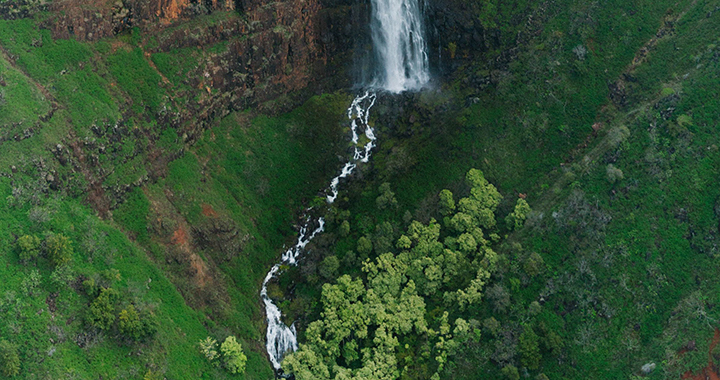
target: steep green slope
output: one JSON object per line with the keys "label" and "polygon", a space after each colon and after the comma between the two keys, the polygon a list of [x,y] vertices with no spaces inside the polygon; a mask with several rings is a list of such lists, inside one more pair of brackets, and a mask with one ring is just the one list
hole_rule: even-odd
{"label": "steep green slope", "polygon": [[[293,93],[261,105],[269,117],[255,110],[231,113],[214,102],[229,95],[205,86],[196,88],[186,85],[194,80],[187,71],[168,82],[163,76],[172,74],[162,53],[146,54],[147,47],[165,36],[141,36],[138,28],[94,44],[54,38],[40,26],[47,15],[37,14],[35,19],[0,20],[0,172],[2,176],[2,247],[4,266],[0,331],[4,339],[19,350],[19,378],[144,378],[230,378],[266,379],[274,376],[264,352],[264,320],[259,295],[261,279],[294,233],[293,222],[300,211],[309,204],[340,164],[337,156],[345,153],[343,118],[350,97],[340,94],[314,97],[290,113],[278,114],[299,102]],[[234,376],[206,361],[197,342],[209,336],[221,340],[230,335],[238,336],[248,360],[245,374]],[[194,54],[180,54],[184,66],[178,70],[196,70],[215,54],[227,50],[227,42],[219,41],[210,49],[189,48]],[[170,33],[211,28],[216,23],[241,19],[237,13],[219,12],[161,32]],[[73,260],[57,269],[52,262],[54,236],[67,237]],[[122,326],[131,304],[139,314],[141,328],[136,335]],[[21,251],[21,241],[37,242],[35,249]],[[20,260],[32,250],[38,258]]]}

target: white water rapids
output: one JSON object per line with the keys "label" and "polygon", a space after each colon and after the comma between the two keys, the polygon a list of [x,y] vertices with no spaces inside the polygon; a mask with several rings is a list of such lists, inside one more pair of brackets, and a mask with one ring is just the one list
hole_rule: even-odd
{"label": "white water rapids", "polygon": [[[288,327],[281,321],[281,312],[267,294],[267,284],[276,274],[282,265],[296,265],[298,257],[313,238],[324,230],[324,222],[323,218],[314,219],[310,216],[306,216],[296,244],[285,252],[280,263],[275,264],[267,274],[262,285],[261,296],[265,305],[267,321],[266,348],[273,366],[276,370],[280,370],[280,362],[287,351],[297,349],[296,331],[294,324]],[[352,141],[355,147],[353,158],[344,165],[340,173],[333,178],[328,189],[327,202],[332,203],[337,199],[340,180],[351,175],[359,162],[367,162],[374,147],[376,138],[373,130],[369,123],[369,112],[375,103],[376,95],[368,92],[361,96],[356,97],[348,109],[347,114],[351,122]],[[363,146],[359,145],[359,132],[364,134],[369,141]],[[310,215],[308,209],[305,215]]]}
{"label": "white water rapids", "polygon": [[[417,0],[372,0],[373,14],[371,27],[374,50],[377,55],[379,68],[377,76],[371,87],[393,93],[420,89],[430,80],[428,60],[420,7]],[[313,238],[324,230],[324,218],[313,218],[308,208],[296,244],[285,252],[280,263],[275,264],[267,274],[262,285],[261,296],[265,305],[267,321],[266,348],[274,369],[280,371],[282,359],[287,352],[298,350],[295,325],[287,326],[281,321],[281,312],[267,294],[267,284],[278,272],[282,265],[296,265],[298,257]],[[376,94],[371,91],[354,99],[347,112],[352,133],[351,140],[354,146],[354,155],[343,167],[338,175],[332,179],[326,191],[328,204],[332,204],[338,198],[340,180],[350,176],[360,163],[368,162],[372,151],[376,144],[376,137],[373,129],[369,124],[370,111],[376,100]],[[367,142],[360,146],[360,134],[366,135]]]}

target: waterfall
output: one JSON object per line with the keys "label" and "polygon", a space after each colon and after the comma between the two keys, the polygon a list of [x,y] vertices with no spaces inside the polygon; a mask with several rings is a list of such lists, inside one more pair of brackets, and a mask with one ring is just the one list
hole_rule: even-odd
{"label": "waterfall", "polygon": [[430,80],[427,47],[424,36],[424,30],[421,10],[417,0],[372,0],[373,11],[371,26],[373,45],[379,68],[374,86],[395,93],[419,89]]}
{"label": "waterfall", "polygon": [[[266,348],[272,364],[275,370],[280,370],[280,364],[285,353],[298,349],[295,325],[287,326],[281,320],[281,312],[267,294],[267,284],[277,273],[282,265],[296,265],[298,257],[313,238],[324,230],[324,218],[312,218],[308,209],[296,243],[282,255],[281,262],[274,265],[267,274],[262,284],[261,297],[265,305],[267,325],[266,340]],[[354,146],[354,155],[343,167],[339,174],[332,179],[328,188],[326,199],[331,205],[338,197],[340,180],[351,175],[359,162],[367,162],[374,147],[376,138],[373,129],[369,124],[369,112],[375,103],[376,95],[368,92],[363,95],[356,97],[348,109],[347,114],[350,124],[351,140]],[[359,134],[365,134],[368,141],[363,147],[359,145]]]}
{"label": "waterfall", "polygon": [[[370,87],[395,93],[422,88],[430,80],[428,58],[420,7],[417,0],[372,0],[373,12],[371,26],[373,42],[378,64],[377,76]],[[275,277],[282,265],[296,265],[298,257],[313,238],[324,230],[324,219],[311,217],[311,209],[308,209],[296,243],[282,255],[281,261],[273,266],[266,276],[262,285],[261,296],[265,306],[267,319],[266,348],[272,364],[276,371],[281,371],[281,362],[286,352],[298,349],[295,325],[288,326],[281,321],[281,312],[267,293],[267,283]],[[326,200],[330,205],[337,199],[341,180],[351,175],[359,163],[367,162],[376,143],[376,137],[373,129],[369,124],[369,115],[377,96],[373,93],[367,92],[355,98],[347,111],[347,116],[350,121],[351,140],[354,147],[354,154],[331,181],[326,191]],[[360,134],[364,134],[368,142],[360,147]]]}

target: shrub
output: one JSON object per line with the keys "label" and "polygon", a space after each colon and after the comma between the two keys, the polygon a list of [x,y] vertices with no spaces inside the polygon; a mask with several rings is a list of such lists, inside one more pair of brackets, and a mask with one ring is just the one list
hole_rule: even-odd
{"label": "shrub", "polygon": [[199,344],[201,353],[206,357],[206,359],[214,365],[218,365],[217,359],[219,358],[219,354],[217,350],[217,341],[211,337],[207,337],[206,339],[200,340]]}
{"label": "shrub", "polygon": [[340,265],[339,259],[334,255],[330,255],[321,262],[319,266],[319,273],[324,279],[329,280],[334,279],[337,275]]}
{"label": "shrub", "polygon": [[45,240],[45,245],[49,259],[52,265],[59,266],[67,264],[71,262],[73,253],[73,249],[70,243],[70,239],[63,235],[59,234],[51,234]]}
{"label": "shrub", "polygon": [[17,349],[17,347],[6,340],[0,340],[0,372],[6,377],[13,377],[19,374],[20,368],[20,361]]}
{"label": "shrub", "polygon": [[243,352],[241,345],[234,336],[228,336],[222,344],[220,350],[222,354],[222,360],[225,368],[232,374],[243,373],[245,369],[247,358]]}
{"label": "shrub", "polygon": [[382,184],[379,188],[380,195],[376,199],[376,205],[378,209],[383,210],[387,208],[397,208],[398,203],[396,199],[395,194],[390,188],[390,184],[386,182]]}
{"label": "shrub", "polygon": [[95,300],[91,304],[88,311],[88,323],[92,326],[101,330],[109,330],[115,320],[115,308],[114,304],[119,296],[119,293],[115,290],[111,288],[103,288]]}
{"label": "shrub", "polygon": [[131,339],[136,340],[142,337],[143,333],[142,328],[142,324],[138,312],[132,304],[125,309],[121,311],[118,318],[119,322],[119,329],[122,334]]}
{"label": "shrub", "polygon": [[523,224],[531,210],[529,205],[523,198],[518,198],[513,212],[508,215],[505,220],[507,225],[509,229],[517,229],[521,228]]}
{"label": "shrub", "polygon": [[513,365],[509,364],[504,367],[501,371],[502,373],[507,379],[512,380],[519,380],[520,378],[519,372],[517,368]]}
{"label": "shrub", "polygon": [[624,176],[622,170],[621,170],[617,168],[612,164],[608,164],[606,170],[607,180],[612,184],[616,183],[617,181],[622,180]]}
{"label": "shrub", "polygon": [[519,348],[521,355],[521,361],[524,366],[532,370],[539,368],[541,357],[539,346],[539,337],[530,326],[525,326],[524,330],[519,339]]}
{"label": "shrub", "polygon": [[40,240],[38,237],[31,235],[26,235],[21,237],[17,241],[17,245],[19,252],[19,257],[22,262],[26,262],[34,259],[39,255],[40,249]]}

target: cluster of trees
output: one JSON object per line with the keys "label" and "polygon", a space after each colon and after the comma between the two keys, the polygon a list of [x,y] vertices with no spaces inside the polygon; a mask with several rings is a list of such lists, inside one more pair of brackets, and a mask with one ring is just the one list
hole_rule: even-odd
{"label": "cluster of trees", "polygon": [[[153,314],[145,310],[139,310],[135,304],[124,301],[121,293],[112,286],[112,282],[119,280],[120,274],[115,270],[109,270],[83,281],[83,286],[87,295],[91,300],[85,319],[88,326],[104,332],[115,331],[119,332],[121,336],[130,341],[139,341],[153,336],[157,330],[157,323]],[[123,303],[127,306],[122,307]]]}
{"label": "cluster of trees", "polygon": [[[433,375],[433,379],[439,379],[449,357],[462,350],[463,346],[481,338],[481,323],[474,319],[467,319],[479,308],[500,256],[492,249],[501,240],[495,211],[503,198],[496,188],[488,182],[481,171],[473,169],[465,175],[470,194],[458,200],[448,189],[439,193],[438,204],[442,220],[431,219],[427,224],[411,220],[406,231],[397,239],[391,240],[393,228],[387,221],[375,227],[375,236],[362,236],[357,241],[356,250],[363,262],[361,276],[342,275],[333,283],[324,284],[322,289],[320,318],[310,323],[305,332],[305,343],[283,360],[283,368],[299,379],[394,379],[416,371]],[[537,340],[529,330],[523,336],[522,363],[532,369],[540,361]],[[504,219],[509,229],[520,228],[531,208],[523,199],[518,199],[515,209]],[[397,205],[388,185],[384,184],[376,203],[380,210]],[[323,277],[337,270],[337,260],[326,259],[320,264]],[[347,235],[348,223],[344,221],[338,225],[341,233]],[[529,263],[529,270],[533,270],[533,263]]]}
{"label": "cluster of trees", "polygon": [[18,254],[21,262],[25,263],[34,262],[43,254],[55,268],[68,265],[72,261],[73,253],[72,245],[69,238],[61,234],[56,234],[48,233],[43,240],[33,235],[25,235],[18,238],[17,243]]}
{"label": "cluster of trees", "polygon": [[207,360],[216,366],[221,366],[227,371],[232,374],[237,374],[245,372],[247,358],[243,351],[242,346],[234,336],[228,336],[219,347],[219,352],[217,340],[209,337],[199,342],[200,350]]}

